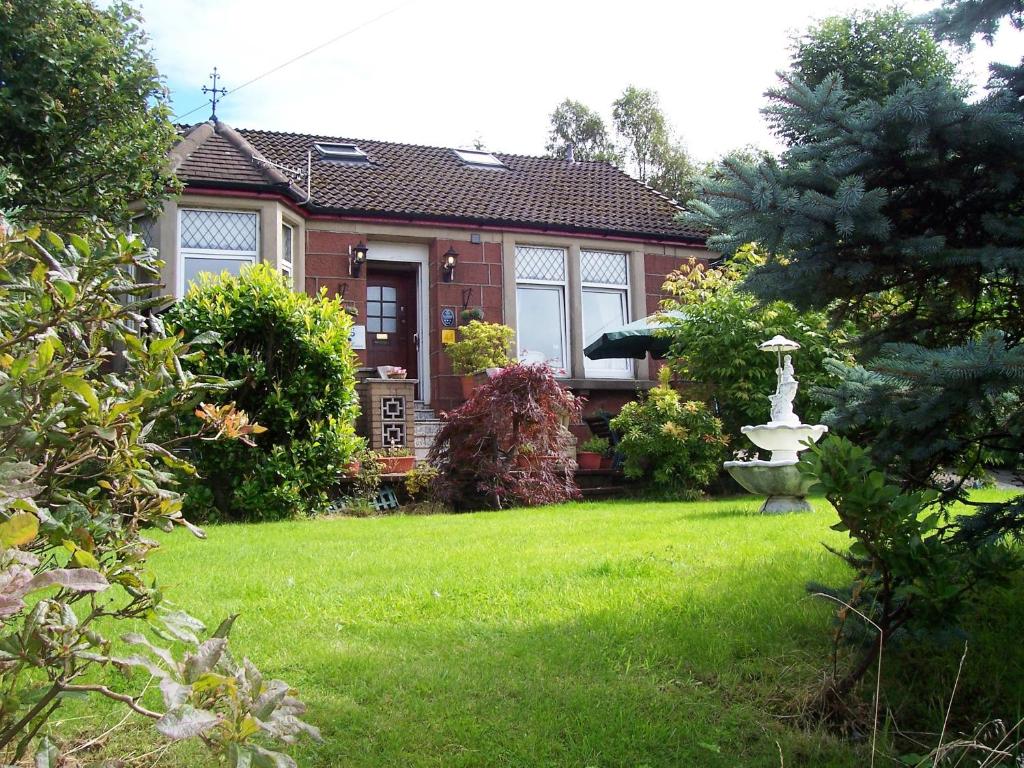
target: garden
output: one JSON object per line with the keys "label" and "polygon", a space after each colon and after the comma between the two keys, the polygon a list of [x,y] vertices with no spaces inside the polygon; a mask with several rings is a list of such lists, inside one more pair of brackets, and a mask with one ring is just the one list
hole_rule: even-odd
{"label": "garden", "polygon": [[[465,403],[446,414],[425,465],[405,475],[406,507],[385,515],[371,503],[398,452],[371,452],[354,427],[359,411],[350,317],[341,299],[297,293],[267,264],[201,279],[176,303],[161,294],[159,257],[132,232],[140,204],[156,209],[176,184],[164,160],[175,139],[159,78],[131,12],[63,0],[50,21],[69,31],[57,56],[26,5],[0,7],[0,60],[16,46],[53,77],[15,77],[0,103],[0,661],[0,763],[14,765],[227,765],[233,768],[353,765],[1019,765],[1024,751],[1024,650],[1021,645],[1024,431],[1021,206],[1024,186],[1024,132],[1016,68],[995,68],[986,98],[969,102],[935,41],[967,42],[1021,16],[950,1],[922,28],[900,13],[857,20],[852,33],[872,34],[872,22],[927,50],[936,68],[882,67],[888,78],[845,79],[829,24],[809,31],[765,110],[788,148],[778,156],[738,151],[708,170],[685,216],[708,233],[721,262],[681,264],[664,285],[668,355],[657,384],[609,418],[610,441],[572,435],[586,405],[546,366],[511,359],[512,329],[467,317],[451,355],[455,371],[468,377]],[[582,502],[576,482],[577,451],[613,461],[633,484],[626,500]],[[67,154],[67,133],[93,126],[96,104],[113,110],[111,134]],[[118,182],[84,195],[74,178],[99,163]],[[784,486],[742,496],[734,479],[787,475]],[[808,511],[772,515],[765,494]]]}

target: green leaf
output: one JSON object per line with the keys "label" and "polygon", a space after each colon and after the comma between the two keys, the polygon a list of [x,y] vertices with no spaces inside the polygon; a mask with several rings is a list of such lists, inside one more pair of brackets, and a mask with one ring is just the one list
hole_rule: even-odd
{"label": "green leaf", "polygon": [[38,518],[34,514],[27,512],[21,512],[14,515],[0,525],[0,543],[5,547],[19,547],[32,541],[37,536],[39,528]]}
{"label": "green leaf", "polygon": [[60,762],[60,753],[58,748],[53,743],[47,735],[40,740],[38,748],[34,756],[34,764],[35,768],[59,768]]}
{"label": "green leaf", "polygon": [[99,413],[99,401],[95,391],[91,385],[79,376],[71,375],[64,375],[61,381],[62,385],[81,397],[86,403],[93,413]]}

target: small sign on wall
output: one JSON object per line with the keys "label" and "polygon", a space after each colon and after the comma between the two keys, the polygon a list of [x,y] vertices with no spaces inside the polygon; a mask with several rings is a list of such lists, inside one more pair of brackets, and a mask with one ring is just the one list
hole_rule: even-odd
{"label": "small sign on wall", "polygon": [[456,313],[454,308],[450,307],[445,307],[441,310],[440,317],[441,325],[445,328],[454,328],[456,324]]}
{"label": "small sign on wall", "polygon": [[455,343],[456,339],[455,329],[441,329],[441,341],[442,345],[447,345]]}
{"label": "small sign on wall", "polygon": [[365,325],[353,325],[351,329],[349,339],[351,348],[355,350],[366,350],[366,329]]}

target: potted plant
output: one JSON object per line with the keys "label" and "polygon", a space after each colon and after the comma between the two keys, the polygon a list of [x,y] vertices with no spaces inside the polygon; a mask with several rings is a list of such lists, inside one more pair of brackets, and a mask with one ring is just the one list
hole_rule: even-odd
{"label": "potted plant", "polygon": [[489,368],[503,368],[511,362],[508,353],[514,338],[514,331],[510,327],[500,324],[473,320],[459,329],[460,340],[447,346],[446,351],[451,358],[453,372],[462,377],[463,398],[468,399],[477,384],[476,374],[481,374]]}
{"label": "potted plant", "polygon": [[390,446],[373,452],[374,458],[380,467],[381,474],[404,474],[412,470],[416,463],[416,459],[413,450],[407,447],[399,446]]}
{"label": "potted plant", "polygon": [[386,365],[384,366],[378,366],[378,374],[381,379],[405,379],[407,376],[407,371],[404,367]]}
{"label": "potted plant", "polygon": [[606,454],[610,447],[608,439],[600,437],[594,436],[579,445],[577,457],[578,468],[582,470],[593,470],[600,469],[602,461],[602,457]]}
{"label": "potted plant", "polygon": [[466,308],[460,311],[460,318],[463,324],[466,324],[474,320],[480,321],[484,320],[484,313],[482,308],[475,307],[473,308]]}

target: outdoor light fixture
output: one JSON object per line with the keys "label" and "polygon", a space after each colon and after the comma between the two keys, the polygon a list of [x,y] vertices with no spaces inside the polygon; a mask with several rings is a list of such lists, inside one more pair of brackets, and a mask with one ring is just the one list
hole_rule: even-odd
{"label": "outdoor light fixture", "polygon": [[359,277],[361,269],[367,258],[368,248],[364,242],[360,241],[356,246],[349,248],[350,266],[350,277]]}
{"label": "outdoor light fixture", "polygon": [[443,257],[444,260],[442,264],[443,278],[443,282],[452,282],[454,279],[454,273],[457,262],[458,254],[453,247],[450,247]]}

